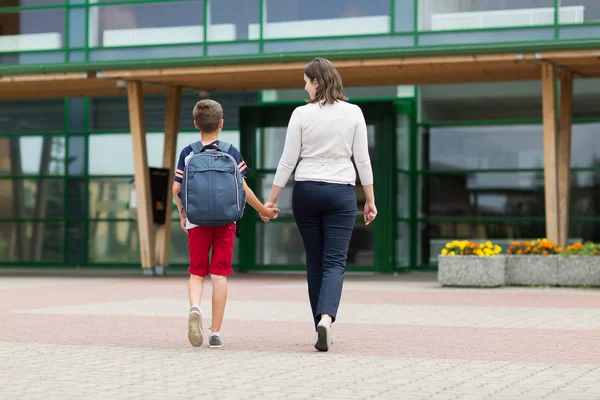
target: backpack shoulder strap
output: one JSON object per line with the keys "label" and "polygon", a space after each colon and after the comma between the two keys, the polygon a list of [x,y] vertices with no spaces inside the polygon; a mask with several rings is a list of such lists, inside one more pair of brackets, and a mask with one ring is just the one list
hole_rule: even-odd
{"label": "backpack shoulder strap", "polygon": [[229,151],[232,145],[230,143],[222,141],[219,141],[219,146],[218,146],[221,150],[222,152],[229,153]]}
{"label": "backpack shoulder strap", "polygon": [[195,142],[190,144],[190,145],[194,154],[200,154],[202,150],[203,146],[201,142],[199,141]]}

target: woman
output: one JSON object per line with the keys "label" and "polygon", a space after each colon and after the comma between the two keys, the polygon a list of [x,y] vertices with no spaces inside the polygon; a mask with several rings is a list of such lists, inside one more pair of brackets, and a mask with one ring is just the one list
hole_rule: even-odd
{"label": "woman", "polygon": [[370,224],[377,215],[374,197],[373,178],[368,148],[366,123],[362,111],[358,106],[345,102],[341,77],[331,62],[317,57],[307,65],[304,71],[305,89],[310,97],[308,104],[295,109],[289,122],[284,150],[277,169],[267,207],[275,207],[279,196],[299,158],[292,200],[293,213],[302,237],[306,254],[308,288],[316,331],[314,342],[315,348],[320,351],[328,351],[332,344],[331,325],[335,320],[340,300],[349,244],[357,215],[356,174],[351,157],[353,157],[366,197],[364,212],[365,223]]}

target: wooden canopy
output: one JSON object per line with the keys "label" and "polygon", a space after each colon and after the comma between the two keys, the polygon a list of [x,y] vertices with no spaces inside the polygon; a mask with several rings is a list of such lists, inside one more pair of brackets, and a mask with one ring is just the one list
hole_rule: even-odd
{"label": "wooden canopy", "polygon": [[[113,70],[97,70],[84,72],[0,75],[0,100],[90,96],[103,96],[126,95],[126,81],[141,81],[145,93],[166,92],[168,86],[178,86],[186,89],[216,91],[233,91],[298,88],[303,86],[302,72],[306,62],[273,62],[238,65],[208,66],[195,67]],[[552,64],[559,71],[571,71],[578,77],[600,77],[600,50],[577,50],[534,53],[514,53],[483,55],[449,56],[343,60],[335,62],[346,87],[363,86],[506,81],[541,79],[541,65]]]}
{"label": "wooden canopy", "polygon": [[[135,182],[138,201],[138,226],[144,274],[160,273],[168,263],[169,241],[171,229],[171,215],[167,212],[167,223],[159,227],[155,239],[151,213],[151,198],[146,148],[143,93],[166,92],[167,96],[163,166],[170,169],[174,163],[181,89],[212,91],[232,91],[298,88],[303,86],[303,70],[306,62],[257,63],[241,65],[203,66],[198,67],[113,70],[97,70],[85,72],[0,75],[0,100],[128,95],[130,122],[134,152]],[[541,80],[543,105],[546,236],[564,247],[568,238],[569,216],[569,182],[573,77],[600,77],[600,50],[512,53],[484,55],[364,59],[334,61],[346,86],[406,85],[527,80]],[[560,81],[560,96],[557,100],[556,81]]]}

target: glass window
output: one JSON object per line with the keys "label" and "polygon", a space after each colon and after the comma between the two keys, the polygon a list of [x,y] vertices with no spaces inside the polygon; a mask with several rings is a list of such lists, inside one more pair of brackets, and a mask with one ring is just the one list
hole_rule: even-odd
{"label": "glass window", "polygon": [[89,46],[94,47],[133,46],[204,42],[203,15],[204,6],[202,1],[187,1],[185,2],[169,2],[167,7],[164,3],[136,4],[96,6],[89,9]]}
{"label": "glass window", "polygon": [[89,222],[88,262],[92,263],[140,263],[140,245],[136,222]]}
{"label": "glass window", "polygon": [[600,170],[590,172],[571,172],[570,183],[571,188],[570,195],[570,215],[574,216],[589,217],[596,217],[600,215]]}
{"label": "glass window", "polygon": [[[263,38],[268,39],[357,35],[378,34],[390,32],[390,0],[370,0],[369,2],[353,0],[329,0],[325,2],[317,0],[271,0],[266,2],[264,18],[266,23],[263,27]],[[250,28],[250,39],[257,39],[260,35],[260,28],[258,24],[252,24]]]}
{"label": "glass window", "polygon": [[561,24],[580,24],[584,22],[597,22],[600,18],[600,4],[595,0],[560,0],[559,5],[560,3],[559,22]]}
{"label": "glass window", "polygon": [[535,40],[550,40],[554,39],[554,32],[553,28],[539,28],[537,29],[526,29],[498,30],[483,31],[471,32],[467,31],[442,33],[431,33],[419,35],[418,41],[419,45],[431,46],[484,43],[520,42],[526,40],[530,41]]}
{"label": "glass window", "polygon": [[596,220],[595,221],[591,220],[592,221],[570,221],[569,230],[569,241],[578,241],[583,242],[587,241],[600,242],[600,221]]}
{"label": "glass window", "polygon": [[64,225],[61,223],[47,223],[39,222],[35,223],[27,222],[0,222],[0,262],[63,262]]}
{"label": "glass window", "polygon": [[86,191],[84,180],[82,179],[68,179],[67,184],[67,218],[85,218],[85,189]]}
{"label": "glass window", "polygon": [[68,98],[68,115],[69,125],[68,130],[72,133],[85,131],[85,100],[82,98]]}
{"label": "glass window", "polygon": [[265,42],[263,48],[264,53],[280,53],[291,52],[314,51],[339,50],[366,49],[398,47],[411,47],[415,44],[412,36],[404,35],[397,35],[395,36],[355,37],[352,38],[348,37],[333,39],[312,39],[279,41]]}
{"label": "glass window", "polygon": [[265,169],[276,169],[284,149],[287,127],[266,127],[264,128],[259,128],[257,134],[257,164],[256,168]]}
{"label": "glass window", "polygon": [[[113,134],[89,135],[89,175],[133,175],[134,171],[133,156],[133,147],[131,135],[127,133],[122,134]],[[158,167],[162,166],[164,135],[157,133],[151,133],[146,135],[146,140],[148,161],[149,167]]]}
{"label": "glass window", "polygon": [[410,196],[410,178],[408,174],[402,173],[398,173],[397,176],[396,201],[397,207],[397,217],[402,218],[408,218],[410,215],[410,208],[409,204]]}
{"label": "glass window", "polygon": [[438,257],[442,249],[448,241],[455,240],[469,240],[480,241],[489,239],[500,245],[504,253],[512,240],[531,240],[545,236],[545,222],[541,221],[525,221],[513,220],[511,221],[483,222],[455,222],[451,221],[431,223],[424,223],[420,224],[419,232],[421,247],[420,251],[421,257],[420,262],[424,265],[428,265],[437,264]]}
{"label": "glass window", "polygon": [[33,136],[11,137],[0,137],[0,175],[64,175],[65,169],[65,137],[44,136],[44,137]]}
{"label": "glass window", "polygon": [[[292,199],[293,189],[295,181],[292,173],[286,186],[282,191],[278,199],[277,206],[280,210],[280,216],[293,216],[292,205]],[[261,201],[266,202],[271,191],[275,174],[269,173],[271,174],[259,174],[257,181],[257,186],[253,190],[257,196]]]}
{"label": "glass window", "polygon": [[411,32],[414,30],[415,20],[415,14],[414,10],[415,2],[413,1],[399,0],[395,0],[395,12],[394,17],[395,23],[394,32]]}
{"label": "glass window", "polygon": [[212,42],[232,41],[238,39],[249,39],[249,27],[258,25],[259,21],[259,0],[208,0],[209,16],[208,40]]}
{"label": "glass window", "polygon": [[217,92],[213,93],[203,92],[198,93],[188,93],[183,95],[181,103],[181,111],[180,130],[195,130],[193,123],[193,117],[192,113],[195,105],[198,101],[207,98],[214,100],[220,103],[223,109],[224,115],[224,129],[239,129],[239,108],[248,105],[257,105],[259,102],[258,92]]}
{"label": "glass window", "polygon": [[571,166],[577,168],[600,168],[600,123],[590,123],[588,124],[574,124],[572,128]]}
{"label": "glass window", "polygon": [[60,5],[65,3],[65,0],[11,0],[11,1],[0,3],[0,9],[7,7],[24,7],[45,6]]}
{"label": "glass window", "polygon": [[[92,98],[90,101],[89,125],[91,131],[120,131],[128,132],[130,128],[128,102],[127,97],[110,97],[104,98]],[[148,95],[144,97],[144,111],[145,124],[147,131],[157,130],[162,131],[164,128],[164,120],[166,105],[166,100],[165,96]]]}
{"label": "glass window", "polygon": [[69,263],[85,263],[85,227],[83,223],[75,222],[71,222],[66,224],[66,261]]}
{"label": "glass window", "polygon": [[396,255],[396,266],[401,267],[408,267],[410,264],[410,225],[407,223],[401,222],[397,224],[397,230],[396,247],[395,251]]}
{"label": "glass window", "polygon": [[69,9],[69,47],[74,48],[81,47],[85,47],[85,33],[86,15],[85,8],[81,7],[82,8],[73,8]]}
{"label": "glass window", "polygon": [[520,173],[451,173],[435,175],[428,174],[422,177],[423,196],[427,200],[423,205],[423,213],[428,216],[544,216],[544,172],[522,172]]}
{"label": "glass window", "polygon": [[68,138],[69,155],[68,158],[68,175],[83,175],[85,168],[85,136],[72,136]]}
{"label": "glass window", "polygon": [[65,128],[64,119],[64,99],[54,100],[4,101],[0,102],[0,133],[42,133],[64,132]]}
{"label": "glass window", "polygon": [[11,219],[24,218],[62,218],[64,215],[64,181],[60,179],[0,179],[0,218],[7,218]]}
{"label": "glass window", "polygon": [[406,114],[398,114],[396,121],[396,157],[397,169],[409,170],[410,143],[411,131],[411,124],[410,115]]}
{"label": "glass window", "polygon": [[425,131],[424,144],[425,153],[424,158],[424,169],[435,170],[519,168],[543,168],[543,131],[541,125],[507,125],[505,126],[449,127],[432,127]]}
{"label": "glass window", "polygon": [[91,178],[88,184],[88,195],[89,218],[94,219],[119,218],[130,218],[130,213],[127,208],[130,198],[130,191],[132,187],[131,178],[117,178],[95,179]]}
{"label": "glass window", "polygon": [[[301,235],[295,223],[277,222],[266,224],[261,222],[256,225],[256,263],[266,265],[305,265],[306,261],[304,247]],[[357,223],[353,232],[349,247],[347,264],[351,265],[373,265],[373,225],[365,226],[364,223]]]}
{"label": "glass window", "polygon": [[[456,0],[452,1],[442,0],[418,0],[419,31],[441,31],[474,29],[520,27],[550,25],[554,24],[554,0]],[[569,10],[565,12],[572,18],[578,18]]]}
{"label": "glass window", "polygon": [[57,50],[64,47],[65,39],[65,9],[44,9],[40,10],[15,11],[11,12],[0,12],[0,53],[5,52],[15,52],[49,50]]}

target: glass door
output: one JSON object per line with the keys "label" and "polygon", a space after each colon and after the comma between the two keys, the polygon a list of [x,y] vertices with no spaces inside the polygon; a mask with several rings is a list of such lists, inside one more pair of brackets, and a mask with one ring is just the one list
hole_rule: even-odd
{"label": "glass door", "polygon": [[[379,216],[376,222],[368,226],[364,225],[363,214],[365,198],[361,184],[357,184],[358,215],[348,254],[348,271],[369,271],[392,272],[395,266],[396,209],[395,204],[396,169],[395,164],[395,129],[396,114],[393,102],[357,103],[363,111],[367,122],[369,150],[374,171],[376,198]],[[239,270],[305,270],[305,253],[301,237],[294,220],[292,210],[292,192],[295,181],[293,173],[277,202],[281,212],[279,218],[265,225],[253,210],[248,210],[241,222],[242,236],[240,244]],[[241,151],[251,171],[248,175],[248,183],[262,201],[267,200],[284,146],[288,121],[297,104],[244,107],[240,109],[240,129]]]}

